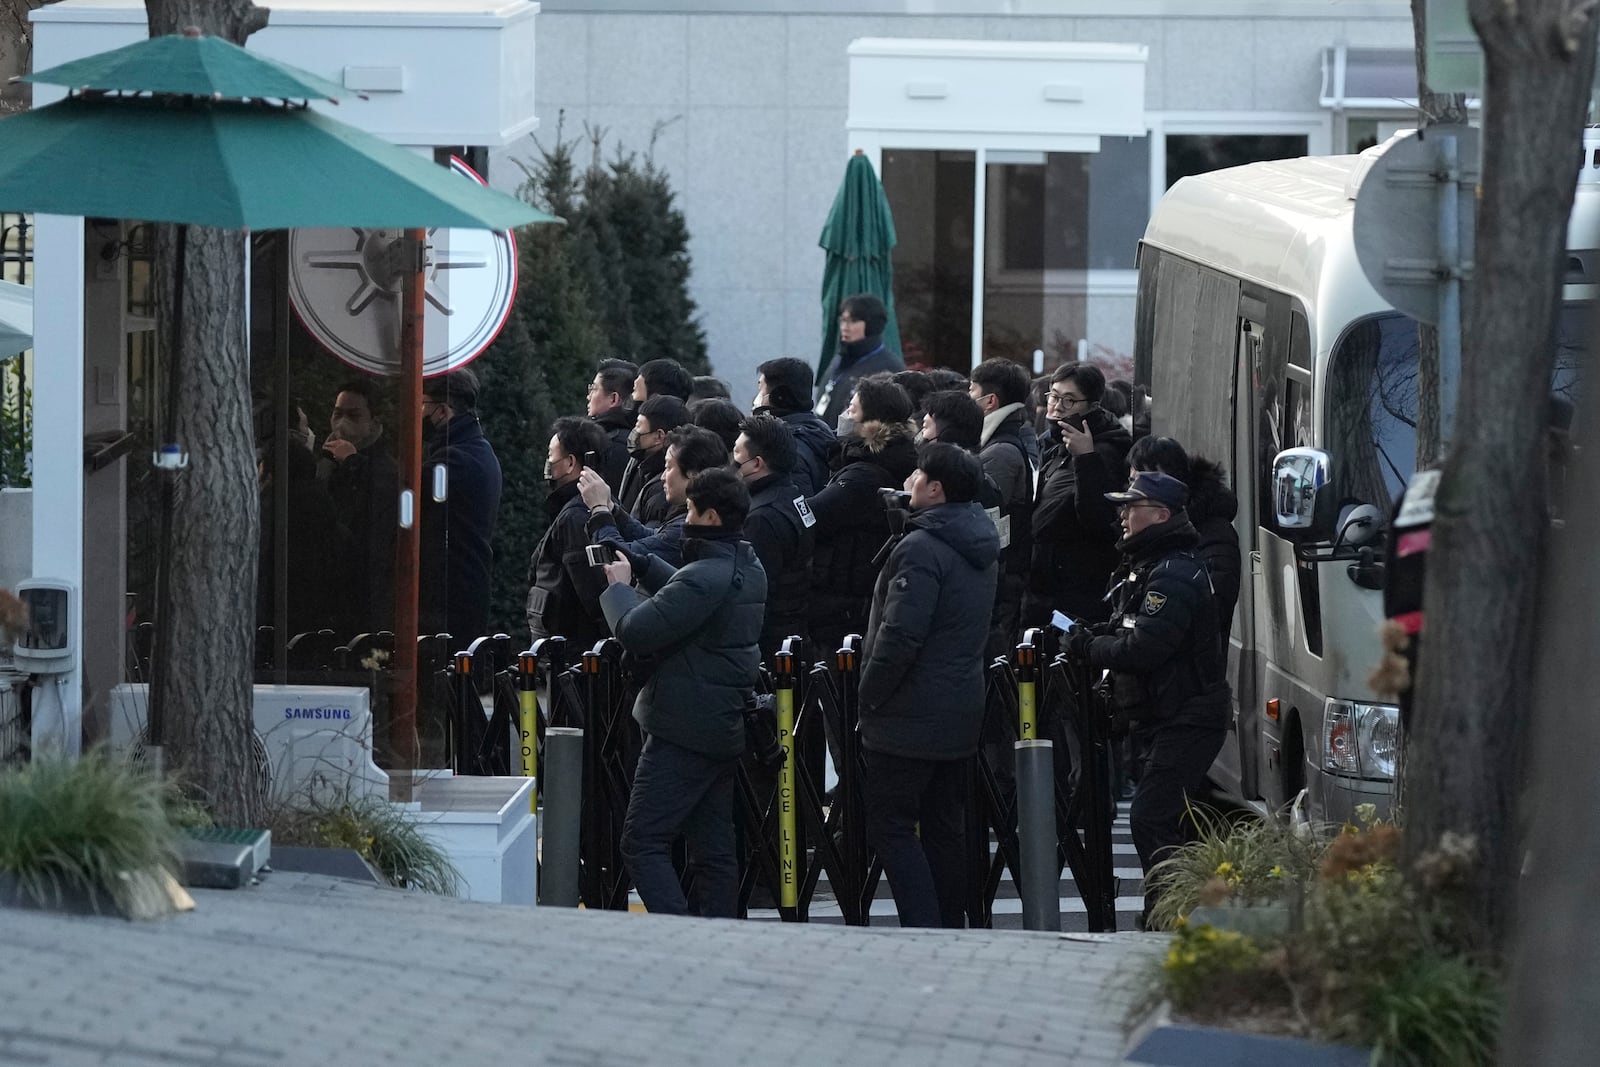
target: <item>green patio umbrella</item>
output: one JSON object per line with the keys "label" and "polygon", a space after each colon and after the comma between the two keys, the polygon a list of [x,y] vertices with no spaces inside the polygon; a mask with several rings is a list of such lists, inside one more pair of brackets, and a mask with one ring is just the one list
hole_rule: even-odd
{"label": "green patio umbrella", "polygon": [[0,120],[0,207],[11,210],[260,230],[344,226],[368,228],[451,227],[500,230],[554,219],[523,201],[466,180],[420,155],[303,107],[191,98],[74,96],[54,104]]}
{"label": "green patio umbrella", "polygon": [[849,160],[844,178],[818,240],[826,255],[822,287],[823,335],[817,375],[820,383],[838,347],[838,317],[840,302],[852,294],[869,293],[882,299],[889,312],[883,340],[887,348],[899,355],[901,347],[894,309],[891,252],[897,242],[890,208],[882,187],[869,159],[858,150]]}
{"label": "green patio umbrella", "polygon": [[231,99],[326,99],[336,101],[354,94],[334,82],[251,52],[222,38],[190,34],[174,34],[146,39],[124,47],[74,60],[33,74],[20,80],[84,90],[185,95]]}
{"label": "green patio umbrella", "polygon": [[[183,293],[187,227],[260,230],[341,226],[409,231],[392,249],[416,254],[391,256],[390,266],[405,281],[401,402],[420,412],[421,384],[421,230],[440,227],[503,229],[538,222],[560,222],[522,201],[464,179],[416,154],[312,111],[305,101],[343,95],[343,89],[315,75],[258,56],[224,40],[191,33],[151,39],[35,74],[29,79],[74,90],[65,100],[0,121],[0,209],[77,216],[177,223],[175,291]],[[400,535],[397,669],[415,668],[415,618],[416,547],[414,526]],[[170,667],[165,629],[173,610],[167,585],[170,569],[163,561],[158,570],[157,671],[149,709],[149,745],[160,748],[163,685]],[[403,484],[421,494],[419,426],[407,418],[399,433]],[[174,469],[163,481],[161,559],[165,562],[172,541]],[[174,429],[184,361],[176,358],[169,382],[167,432]],[[178,300],[170,323],[175,352],[184,308]],[[161,441],[160,454],[182,455],[181,442]],[[396,693],[395,723],[405,719]]]}

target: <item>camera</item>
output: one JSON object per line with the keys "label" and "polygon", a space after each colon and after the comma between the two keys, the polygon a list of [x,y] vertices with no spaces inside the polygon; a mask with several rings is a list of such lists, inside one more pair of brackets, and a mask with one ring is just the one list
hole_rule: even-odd
{"label": "camera", "polygon": [[747,693],[742,711],[746,729],[746,753],[761,767],[769,770],[782,765],[785,759],[784,751],[777,731],[775,698],[770,694]]}
{"label": "camera", "polygon": [[907,511],[910,507],[911,494],[903,490],[891,488],[881,488],[877,491],[886,510],[896,510]]}
{"label": "camera", "polygon": [[613,551],[610,546],[602,544],[587,544],[584,549],[588,564],[593,567],[603,567],[614,561]]}

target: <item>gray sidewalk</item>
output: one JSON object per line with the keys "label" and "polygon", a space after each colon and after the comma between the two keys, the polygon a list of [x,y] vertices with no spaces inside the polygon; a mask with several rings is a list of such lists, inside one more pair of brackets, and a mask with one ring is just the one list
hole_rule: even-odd
{"label": "gray sidewalk", "polygon": [[384,890],[312,876],[279,873],[247,892],[199,891],[195,913],[147,924],[0,909],[0,1063],[209,1065],[435,1063],[472,1064],[1112,1064],[1120,1062],[1123,1017],[1139,971],[1161,951],[1165,939],[1133,933],[1095,942],[1008,931],[927,932],[732,922],[490,906]]}

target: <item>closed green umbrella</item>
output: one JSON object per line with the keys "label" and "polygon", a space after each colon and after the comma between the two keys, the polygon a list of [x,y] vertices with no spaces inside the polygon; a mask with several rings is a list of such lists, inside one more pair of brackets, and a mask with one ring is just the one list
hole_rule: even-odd
{"label": "closed green umbrella", "polygon": [[821,297],[823,316],[823,336],[817,375],[820,383],[838,348],[838,315],[841,302],[850,295],[866,293],[878,296],[888,309],[888,322],[883,335],[884,346],[899,355],[900,342],[894,309],[891,254],[897,240],[887,198],[869,159],[858,150],[851,158],[818,242],[826,254]]}

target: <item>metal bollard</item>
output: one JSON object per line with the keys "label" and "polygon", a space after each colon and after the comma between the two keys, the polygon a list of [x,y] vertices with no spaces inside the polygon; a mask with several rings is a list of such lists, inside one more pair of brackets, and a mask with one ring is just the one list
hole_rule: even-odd
{"label": "metal bollard", "polygon": [[[519,718],[520,772],[525,777],[538,779],[537,747],[538,743],[538,703],[536,689],[538,662],[537,653],[530,649],[520,654],[518,658],[517,689]],[[530,794],[530,810],[537,813],[538,801],[538,784]]]}
{"label": "metal bollard", "polygon": [[1038,642],[1039,630],[1035,628],[1025,631],[1021,641],[1015,648],[1015,655],[1019,718],[1018,736],[1021,741],[1031,741],[1038,738],[1037,712]]}
{"label": "metal bollard", "polygon": [[1022,902],[1024,929],[1059,932],[1061,923],[1059,892],[1060,869],[1057,848],[1053,744],[1047,740],[1021,740],[1014,745],[1016,767],[1019,845],[1021,868],[1021,883],[1018,887]]}
{"label": "metal bollard", "polygon": [[560,907],[577,907],[579,903],[580,856],[580,821],[583,779],[584,733],[582,729],[551,727],[546,734],[545,773],[542,861],[538,884],[540,905]]}
{"label": "metal bollard", "polygon": [[798,903],[798,872],[799,856],[796,799],[797,755],[794,736],[795,716],[794,700],[795,690],[796,638],[785,639],[775,658],[775,691],[778,737],[783,754],[778,780],[779,874],[779,906],[785,909],[795,908]]}

